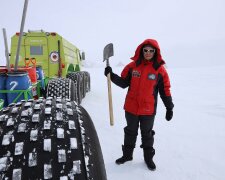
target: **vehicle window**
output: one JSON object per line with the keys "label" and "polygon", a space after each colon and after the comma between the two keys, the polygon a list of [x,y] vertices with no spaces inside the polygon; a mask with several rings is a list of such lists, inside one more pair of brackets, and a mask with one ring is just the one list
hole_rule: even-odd
{"label": "vehicle window", "polygon": [[30,46],[30,55],[43,55],[43,47],[41,46]]}

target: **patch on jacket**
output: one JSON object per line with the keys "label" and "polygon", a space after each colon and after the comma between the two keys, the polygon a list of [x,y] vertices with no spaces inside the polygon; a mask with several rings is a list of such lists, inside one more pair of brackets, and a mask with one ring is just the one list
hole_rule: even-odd
{"label": "patch on jacket", "polygon": [[156,79],[156,75],[154,74],[148,74],[148,79],[151,80],[155,80]]}
{"label": "patch on jacket", "polygon": [[139,71],[135,70],[133,70],[132,73],[132,77],[140,77],[141,75],[141,73]]}

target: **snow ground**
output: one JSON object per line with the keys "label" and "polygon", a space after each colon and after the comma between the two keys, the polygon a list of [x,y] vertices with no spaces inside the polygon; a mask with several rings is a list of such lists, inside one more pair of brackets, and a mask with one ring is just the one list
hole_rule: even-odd
{"label": "snow ground", "polygon": [[[165,119],[165,109],[160,97],[158,101],[158,108],[154,128],[156,132],[154,146],[156,150],[156,154],[154,158],[157,168],[154,172],[148,170],[143,160],[143,153],[140,147],[141,142],[140,131],[134,153],[134,160],[123,165],[116,165],[115,160],[122,155],[121,146],[123,143],[123,130],[125,123],[123,104],[127,89],[122,89],[112,84],[114,116],[115,126],[110,126],[109,122],[107,84],[105,76],[103,75],[104,67],[96,67],[83,69],[91,73],[91,91],[86,96],[81,105],[88,111],[95,125],[98,134],[102,149],[108,178],[110,180],[119,180],[126,179],[130,180],[145,179],[163,180],[167,179],[176,180],[223,180],[225,177],[225,117],[225,85],[224,81],[225,77],[225,66],[213,67],[183,68],[171,69],[167,69],[170,76],[172,87],[171,89],[175,106],[173,119],[168,123]],[[123,67],[115,67],[113,71],[119,75]]]}

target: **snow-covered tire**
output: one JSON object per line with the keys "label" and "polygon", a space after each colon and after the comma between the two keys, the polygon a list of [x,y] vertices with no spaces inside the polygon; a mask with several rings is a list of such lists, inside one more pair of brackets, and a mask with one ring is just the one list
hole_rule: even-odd
{"label": "snow-covered tire", "polygon": [[95,129],[92,121],[85,109],[80,106],[78,106],[76,102],[59,98],[55,99],[50,97],[46,99],[31,100],[17,103],[0,111],[0,179],[14,179],[18,180],[35,179],[56,179],[101,180],[107,180],[101,149]]}
{"label": "snow-covered tire", "polygon": [[75,83],[76,87],[75,91],[76,95],[77,99],[76,97],[76,102],[79,104],[81,104],[82,100],[82,90],[83,92],[82,88],[83,88],[82,84],[82,80],[79,72],[70,72],[65,76],[70,79]]}
{"label": "snow-covered tire", "polygon": [[66,98],[64,99],[76,100],[75,87],[75,86],[74,82],[69,79],[65,78],[55,78],[50,80],[49,80],[47,88],[47,92],[46,96],[49,97],[55,97],[53,98],[59,97]]}

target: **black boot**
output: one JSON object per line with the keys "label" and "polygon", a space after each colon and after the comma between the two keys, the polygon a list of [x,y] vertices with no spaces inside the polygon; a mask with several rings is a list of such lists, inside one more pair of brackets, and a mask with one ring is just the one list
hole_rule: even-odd
{"label": "black boot", "polygon": [[153,156],[155,155],[155,149],[153,148],[145,148],[143,149],[144,153],[144,159],[147,166],[149,170],[150,170],[154,171],[156,168],[156,166],[153,160]]}
{"label": "black boot", "polygon": [[119,165],[120,164],[124,164],[125,162],[133,160],[133,152],[134,148],[133,147],[125,146],[122,145],[123,156],[115,161],[115,163]]}

